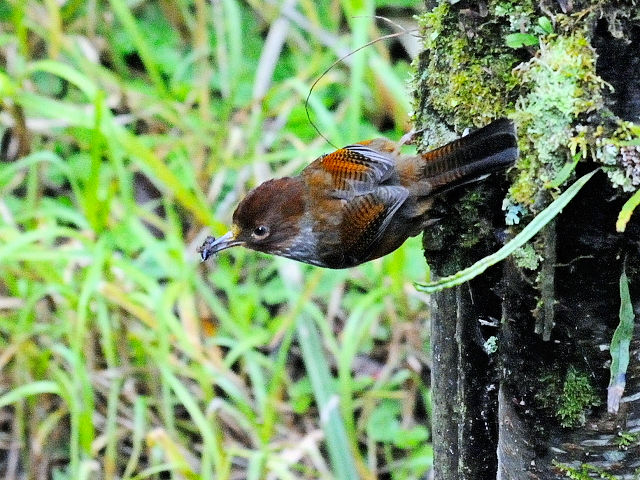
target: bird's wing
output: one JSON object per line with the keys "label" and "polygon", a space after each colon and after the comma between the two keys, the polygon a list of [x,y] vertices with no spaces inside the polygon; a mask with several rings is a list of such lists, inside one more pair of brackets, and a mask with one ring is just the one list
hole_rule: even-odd
{"label": "bird's wing", "polygon": [[361,263],[369,256],[371,246],[377,241],[386,229],[394,214],[407,198],[409,194],[407,189],[401,186],[383,185],[394,173],[395,162],[393,151],[386,148],[386,141],[392,146],[396,144],[382,139],[350,145],[318,158],[301,173],[307,177],[307,184],[311,190],[311,194],[321,212],[316,212],[318,216],[325,217],[336,205],[340,205],[340,212],[333,212],[333,216],[339,215],[340,222],[337,226],[343,255],[353,265]]}
{"label": "bird's wing", "polygon": [[330,174],[330,182],[335,192],[363,193],[372,190],[392,174],[394,165],[394,161],[391,155],[360,144],[353,144],[337,150],[329,154],[323,155],[306,168],[304,173],[320,170]]}
{"label": "bird's wing", "polygon": [[397,210],[405,201],[409,193],[406,188],[399,186],[382,186],[369,193],[356,196],[347,201],[344,205],[340,230],[343,245],[346,256],[364,261],[368,255],[369,247],[376,242],[383,233]]}

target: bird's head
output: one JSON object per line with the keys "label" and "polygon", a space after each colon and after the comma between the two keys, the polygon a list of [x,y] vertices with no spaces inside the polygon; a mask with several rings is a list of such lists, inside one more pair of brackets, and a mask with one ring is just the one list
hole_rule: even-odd
{"label": "bird's head", "polygon": [[201,249],[201,254],[203,261],[216,252],[235,246],[243,246],[250,249],[272,254],[286,256],[290,246],[294,243],[301,228],[301,221],[304,215],[304,184],[299,177],[294,178],[286,177],[280,179],[270,180],[250,191],[244,199],[240,202],[233,215],[233,224],[230,231],[220,238],[206,242]]}

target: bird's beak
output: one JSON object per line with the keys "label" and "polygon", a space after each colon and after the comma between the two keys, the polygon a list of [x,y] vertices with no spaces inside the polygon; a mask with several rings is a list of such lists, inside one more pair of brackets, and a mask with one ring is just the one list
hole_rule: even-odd
{"label": "bird's beak", "polygon": [[221,237],[217,239],[211,236],[207,237],[202,245],[198,250],[201,255],[202,261],[206,261],[210,256],[225,249],[235,246],[244,244],[244,242],[235,239],[236,233],[232,230]]}

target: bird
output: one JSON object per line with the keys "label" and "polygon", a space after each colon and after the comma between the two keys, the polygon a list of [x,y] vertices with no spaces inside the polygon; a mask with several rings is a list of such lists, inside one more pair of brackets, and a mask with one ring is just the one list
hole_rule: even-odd
{"label": "bird", "polygon": [[349,145],[317,158],[296,176],[269,180],[254,188],[241,200],[233,214],[231,231],[216,239],[209,235],[199,250],[202,261],[227,248],[239,246],[325,268],[338,269],[353,267],[388,254],[402,245],[407,238],[417,235],[438,220],[433,218],[430,212],[435,197],[460,186],[483,179],[492,173],[502,171],[513,165],[518,157],[517,135],[513,121],[502,118],[430,152],[414,155],[402,154],[399,143],[381,137]]}

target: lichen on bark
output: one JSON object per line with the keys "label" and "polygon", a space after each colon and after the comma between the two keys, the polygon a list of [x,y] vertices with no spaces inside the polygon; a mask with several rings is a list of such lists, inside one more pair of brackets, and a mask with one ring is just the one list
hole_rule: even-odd
{"label": "lichen on bark", "polygon": [[584,30],[576,30],[563,35],[553,34],[540,39],[540,48],[534,57],[515,68],[514,73],[519,79],[521,86],[527,93],[519,97],[513,116],[519,128],[521,156],[516,166],[515,179],[509,193],[514,202],[526,206],[529,210],[538,211],[548,203],[550,196],[546,194],[551,183],[565,163],[571,161],[569,145],[573,135],[574,123],[580,116],[603,108],[603,98],[601,90],[607,85],[595,72],[596,54],[590,43]]}

